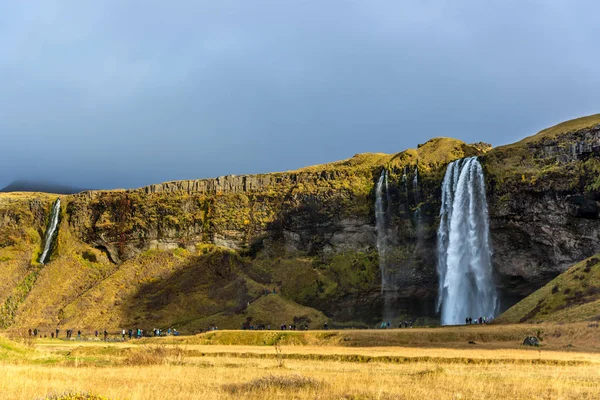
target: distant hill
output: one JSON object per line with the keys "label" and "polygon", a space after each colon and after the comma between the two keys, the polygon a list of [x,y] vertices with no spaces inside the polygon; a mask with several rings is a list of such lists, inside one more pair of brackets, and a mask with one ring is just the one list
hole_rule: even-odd
{"label": "distant hill", "polygon": [[516,304],[497,319],[498,322],[509,323],[527,322],[532,323],[551,321],[558,322],[573,322],[600,319],[600,256],[596,255],[575,265],[540,289]]}
{"label": "distant hill", "polygon": [[38,181],[18,180],[11,183],[7,186],[1,189],[0,192],[42,192],[56,194],[74,194],[86,190],[66,185]]}

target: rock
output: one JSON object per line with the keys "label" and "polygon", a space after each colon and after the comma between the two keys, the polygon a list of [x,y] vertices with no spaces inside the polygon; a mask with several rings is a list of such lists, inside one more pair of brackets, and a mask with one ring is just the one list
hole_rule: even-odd
{"label": "rock", "polygon": [[539,340],[537,337],[533,336],[528,336],[524,339],[523,344],[523,345],[535,347],[538,347],[539,345]]}
{"label": "rock", "polygon": [[588,199],[582,194],[577,194],[575,195],[567,196],[566,199],[569,203],[569,212],[572,216],[584,218],[597,219],[599,215],[599,209],[598,204],[595,200]]}

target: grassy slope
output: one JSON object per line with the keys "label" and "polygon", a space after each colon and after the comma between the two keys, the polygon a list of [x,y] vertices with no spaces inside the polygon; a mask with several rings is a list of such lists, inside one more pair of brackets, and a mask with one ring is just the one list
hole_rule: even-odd
{"label": "grassy slope", "polygon": [[594,256],[577,264],[508,310],[496,320],[499,322],[506,323],[549,321],[568,322],[600,319],[600,258]]}
{"label": "grassy slope", "polygon": [[[599,328],[588,323],[576,323],[568,324],[544,323],[542,324],[480,325],[425,328],[369,330],[289,331],[224,331],[208,332],[194,336],[165,338],[162,343],[194,345],[272,346],[278,344],[288,346],[351,347],[388,347],[392,346],[411,347],[474,348],[520,348],[525,337],[531,335],[539,335],[542,339],[542,348],[560,350],[567,347],[580,351],[600,351],[600,342],[598,338]],[[478,345],[469,344],[472,340]]]}
{"label": "grassy slope", "polygon": [[402,152],[394,154],[376,153],[366,153],[358,154],[351,158],[331,163],[324,164],[306,167],[298,170],[298,172],[344,171],[371,171],[385,165],[392,167],[402,168],[405,166],[418,164],[428,169],[437,166],[442,166],[453,160],[467,156],[473,155],[478,151],[473,147],[461,141],[456,139],[440,137],[432,139],[414,149],[408,149]]}
{"label": "grassy slope", "polygon": [[532,148],[540,148],[542,144],[556,145],[560,148],[570,144],[569,134],[596,126],[600,123],[600,113],[567,121],[543,130],[534,135],[515,143],[495,148],[488,152],[482,159],[488,180],[496,182],[498,191],[525,190],[535,188],[540,191],[557,190],[571,190],[579,185],[580,181],[579,177],[584,176],[589,183],[586,190],[596,189],[600,186],[600,182],[595,183],[594,177],[600,169],[600,163],[595,159],[591,159],[585,163],[571,163],[559,165],[551,158],[547,159],[537,158]]}
{"label": "grassy slope", "polygon": [[1,336],[0,337],[0,360],[18,359],[22,359],[29,355],[33,354],[33,350],[21,344]]}
{"label": "grassy slope", "polygon": [[532,136],[526,138],[512,145],[506,146],[508,147],[517,146],[522,144],[531,143],[546,139],[555,139],[556,137],[566,133],[587,129],[600,124],[600,113],[588,116],[582,117],[566,121],[545,129]]}

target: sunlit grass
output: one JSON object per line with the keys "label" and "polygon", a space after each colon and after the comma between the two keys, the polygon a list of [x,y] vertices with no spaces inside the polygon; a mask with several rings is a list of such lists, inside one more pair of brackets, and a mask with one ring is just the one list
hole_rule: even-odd
{"label": "sunlit grass", "polygon": [[[0,361],[0,391],[4,398],[17,399],[43,398],[55,393],[90,393],[110,399],[272,399],[479,399],[484,398],[507,399],[592,399],[600,397],[600,353],[550,350],[544,347],[534,349],[521,347],[516,341],[504,343],[504,348],[475,344],[465,348],[453,348],[452,340],[444,347],[416,347],[386,346],[358,347],[312,344],[270,345],[195,344],[208,334],[195,337],[165,338],[138,340],[122,343],[84,342],[42,339],[19,343],[3,338],[0,343],[6,351],[6,357]],[[360,334],[381,339],[397,334],[399,330],[376,331],[308,332],[316,338],[328,334]],[[587,327],[572,324],[561,326],[574,342],[583,337]],[[469,327],[429,329],[447,335],[470,329]],[[481,332],[508,331],[515,326],[482,326]],[[404,331],[415,339],[423,336],[424,328]],[[255,336],[256,332],[238,332],[220,332],[235,335],[242,341],[244,335]],[[547,324],[544,329],[548,331],[552,328]]]}

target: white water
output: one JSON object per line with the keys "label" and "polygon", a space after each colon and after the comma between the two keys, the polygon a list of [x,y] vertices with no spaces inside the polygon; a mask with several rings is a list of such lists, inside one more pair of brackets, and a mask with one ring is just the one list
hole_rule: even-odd
{"label": "white water", "polygon": [[44,248],[39,260],[40,264],[45,264],[49,252],[51,247],[53,238],[55,233],[58,226],[59,217],[60,213],[60,199],[57,199],[54,204],[51,212],[50,219],[51,217],[50,224],[45,234],[44,243]]}
{"label": "white water", "polygon": [[440,284],[439,288],[438,309],[441,313],[441,325],[452,325],[464,323],[466,317],[495,317],[498,299],[492,274],[488,213],[483,170],[476,157],[453,162],[448,166],[442,187],[442,204],[440,212],[440,225],[438,231],[438,272]]}
{"label": "white water", "polygon": [[418,204],[418,172],[418,167],[415,167],[413,182],[413,190],[416,204],[417,202]]}
{"label": "white water", "polygon": [[382,282],[381,283],[381,291],[383,292],[387,284],[386,279],[386,264],[387,242],[387,231],[386,212],[383,199],[383,189],[385,185],[387,193],[387,172],[384,170],[381,175],[376,186],[376,200],[375,205],[376,223],[377,247],[379,258],[379,264]]}
{"label": "white water", "polygon": [[[417,225],[417,229],[420,230],[420,205],[419,186],[418,173],[419,175],[418,166],[415,166],[414,177],[412,182],[413,190],[414,201],[417,207],[415,211],[415,220]],[[417,232],[418,236],[420,236],[421,232]]]}

